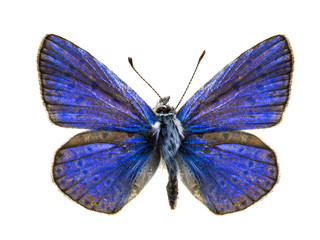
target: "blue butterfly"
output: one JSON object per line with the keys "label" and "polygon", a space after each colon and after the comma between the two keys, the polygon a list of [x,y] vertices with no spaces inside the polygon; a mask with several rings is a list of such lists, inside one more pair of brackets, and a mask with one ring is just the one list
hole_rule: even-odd
{"label": "blue butterfly", "polygon": [[238,130],[272,127],[280,121],[289,96],[291,74],[293,67],[293,59],[288,42],[284,36],[278,35],[265,40],[242,54],[209,81],[189,99],[179,111],[168,105],[169,97],[160,98],[154,111],[126,84],[110,70],[87,52],[67,40],[55,35],[46,35],[40,48],[38,63],[43,99],[52,122],[60,126],[92,130],[77,135],[72,138],[57,151],[54,162],[53,171],[54,180],[60,189],[73,200],[86,208],[96,211],[112,214],[117,212],[140,192],[154,174],[160,162],[160,158],[164,159],[169,175],[167,190],[170,207],[175,209],[178,193],[178,172],[182,181],[194,196],[216,214],[225,214],[245,209],[265,195],[272,189],[278,179],[278,168],[275,153],[256,136]]}

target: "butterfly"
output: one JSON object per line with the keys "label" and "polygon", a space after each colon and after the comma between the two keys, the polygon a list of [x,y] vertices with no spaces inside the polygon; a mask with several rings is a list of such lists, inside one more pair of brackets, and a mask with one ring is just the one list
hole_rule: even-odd
{"label": "butterfly", "polygon": [[191,193],[215,214],[224,214],[243,210],[259,200],[271,190],[277,181],[278,169],[275,152],[257,137],[241,130],[271,127],[280,121],[288,100],[291,75],[293,68],[293,58],[287,39],[281,35],[274,36],[258,44],[242,54],[211,79],[186,102],[178,111],[168,104],[169,97],[161,98],[154,109],[150,108],[145,101],[114,73],[87,52],[66,39],[55,35],[47,35],[41,45],[38,57],[38,66],[43,100],[52,122],[62,127],[90,129],[73,137],[56,152],[53,168],[53,178],[58,187],[73,200],[87,209],[110,214],[116,213],[139,193],[152,177],[158,167],[160,159],[164,160],[168,173],[167,192],[170,208],[175,209],[178,196],[178,175]]}

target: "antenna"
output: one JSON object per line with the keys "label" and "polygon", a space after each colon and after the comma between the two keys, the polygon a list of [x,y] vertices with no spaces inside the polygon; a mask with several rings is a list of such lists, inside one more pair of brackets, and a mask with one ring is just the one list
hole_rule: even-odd
{"label": "antenna", "polygon": [[184,92],[179,102],[175,108],[176,111],[177,108],[180,104],[188,89],[194,76],[201,61],[206,52],[204,51],[206,50],[204,50],[199,58],[198,62],[191,78],[187,86],[187,87]]}
{"label": "antenna", "polygon": [[143,78],[135,68],[133,64],[133,61],[131,57],[128,57],[128,60],[130,64],[133,69],[146,84],[157,94],[160,99],[162,99],[161,97],[155,89]]}

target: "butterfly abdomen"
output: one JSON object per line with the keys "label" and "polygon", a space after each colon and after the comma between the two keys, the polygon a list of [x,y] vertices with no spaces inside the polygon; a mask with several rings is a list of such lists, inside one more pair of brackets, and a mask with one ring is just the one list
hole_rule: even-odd
{"label": "butterfly abdomen", "polygon": [[171,209],[175,209],[178,196],[178,187],[177,172],[171,172],[173,173],[169,173],[169,180],[167,186],[167,192],[168,196],[169,204],[171,208]]}

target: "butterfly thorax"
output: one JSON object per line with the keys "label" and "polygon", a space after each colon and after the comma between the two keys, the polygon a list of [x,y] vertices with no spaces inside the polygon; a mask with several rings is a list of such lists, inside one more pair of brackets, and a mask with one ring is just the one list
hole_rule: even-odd
{"label": "butterfly thorax", "polygon": [[159,149],[164,160],[169,173],[169,179],[167,187],[167,191],[170,205],[172,209],[175,208],[177,198],[178,194],[178,187],[177,176],[178,168],[175,156],[179,148],[184,137],[183,134],[183,128],[180,121],[176,117],[176,113],[174,108],[168,105],[169,97],[161,99],[155,108],[158,120],[153,126],[153,133]]}

